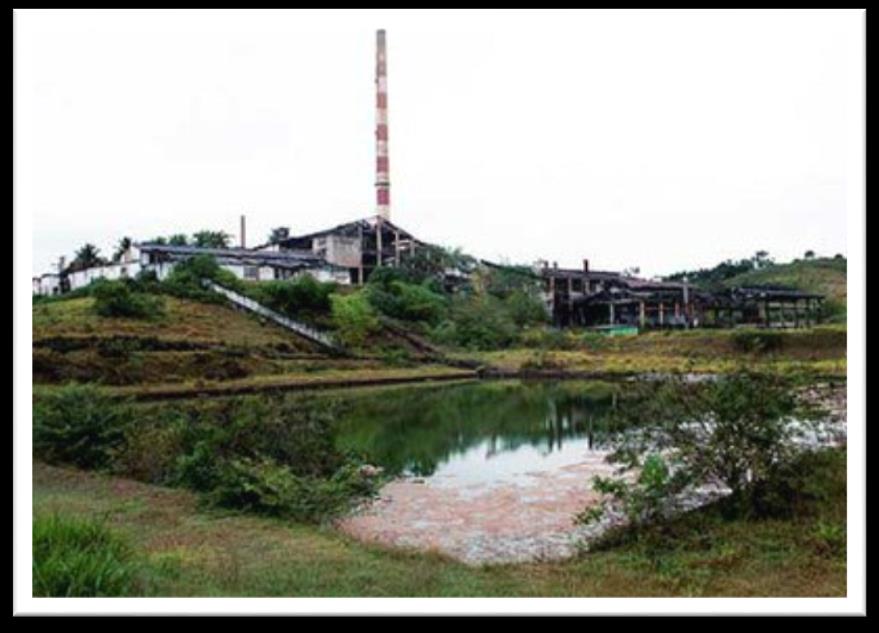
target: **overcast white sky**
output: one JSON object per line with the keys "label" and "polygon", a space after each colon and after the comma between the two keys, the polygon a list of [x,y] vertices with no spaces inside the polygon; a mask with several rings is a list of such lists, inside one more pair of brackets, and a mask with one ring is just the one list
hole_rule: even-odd
{"label": "overcast white sky", "polygon": [[639,266],[644,274],[664,274],[750,255],[762,248],[784,261],[811,249],[823,254],[846,253],[846,178],[856,166],[845,164],[852,126],[846,124],[853,63],[863,53],[859,12],[412,12],[180,11],[18,11],[14,14],[15,78],[16,211],[33,222],[33,273],[40,273],[87,241],[97,244],[107,256],[122,235],[139,239],[209,228],[237,235],[239,214],[247,214],[249,244],[263,240],[273,225],[304,232],[374,214],[374,29],[387,28],[392,220],[424,239],[492,259],[526,263],[542,257],[572,267],[589,257],[593,269]]}

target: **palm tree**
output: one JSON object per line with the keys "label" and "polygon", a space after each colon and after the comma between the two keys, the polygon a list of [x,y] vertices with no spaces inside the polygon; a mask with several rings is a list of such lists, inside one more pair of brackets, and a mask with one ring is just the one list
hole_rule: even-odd
{"label": "palm tree", "polygon": [[69,267],[72,271],[81,270],[102,265],[106,262],[100,255],[99,249],[92,244],[87,243],[77,251],[74,258]]}
{"label": "palm tree", "polygon": [[112,258],[114,262],[120,261],[124,254],[129,250],[133,243],[132,239],[129,237],[123,237],[119,242],[115,251]]}

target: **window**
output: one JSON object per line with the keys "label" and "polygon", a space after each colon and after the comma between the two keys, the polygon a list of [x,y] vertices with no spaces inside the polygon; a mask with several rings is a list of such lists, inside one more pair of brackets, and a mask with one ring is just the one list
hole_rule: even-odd
{"label": "window", "polygon": [[243,274],[245,279],[254,280],[259,280],[259,267],[255,266],[244,266]]}

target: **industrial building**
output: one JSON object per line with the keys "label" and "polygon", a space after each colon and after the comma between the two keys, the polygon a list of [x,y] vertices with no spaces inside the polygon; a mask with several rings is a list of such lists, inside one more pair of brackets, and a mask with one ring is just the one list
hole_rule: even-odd
{"label": "industrial building", "polygon": [[[144,242],[131,245],[118,262],[80,270],[65,269],[62,262],[58,271],[33,278],[34,294],[52,295],[80,288],[99,278],[120,279],[151,271],[163,280],[177,263],[197,255],[211,255],[220,266],[244,280],[257,281],[288,279],[303,275],[342,284],[363,285],[377,267],[398,266],[420,249],[435,248],[391,221],[387,64],[386,33],[379,29],[376,36],[375,81],[375,177],[376,201],[375,214],[327,229],[296,236],[282,231],[275,240],[247,249],[243,215],[239,248],[205,248]],[[781,288],[742,288],[709,294],[683,283],[646,280],[615,272],[591,270],[585,258],[581,269],[566,269],[544,262],[535,266],[531,274],[542,290],[548,314],[555,326],[611,328],[628,325],[639,329],[733,325],[744,323],[763,326],[794,327],[816,323],[822,296]],[[446,272],[458,282],[465,272],[450,270]],[[497,268],[498,264],[482,261],[482,265]]]}

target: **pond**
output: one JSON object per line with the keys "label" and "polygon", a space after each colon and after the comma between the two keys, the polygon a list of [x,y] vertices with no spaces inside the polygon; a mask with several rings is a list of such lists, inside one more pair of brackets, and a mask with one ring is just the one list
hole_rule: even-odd
{"label": "pond", "polygon": [[359,539],[387,545],[437,551],[471,563],[520,561],[571,556],[579,536],[572,517],[598,498],[590,485],[593,475],[610,475],[614,467],[606,461],[608,442],[616,430],[613,412],[627,400],[628,385],[582,381],[548,382],[503,381],[400,388],[350,394],[336,425],[336,443],[340,448],[356,451],[397,477],[382,489],[379,499],[337,523],[343,531]]}
{"label": "pond", "polygon": [[492,485],[514,482],[537,470],[558,469],[577,463],[590,453],[603,454],[610,428],[609,415],[616,406],[620,385],[600,382],[505,382],[444,385],[439,387],[397,388],[352,397],[336,428],[336,441],[340,448],[356,451],[395,475],[426,478],[438,484],[448,483]]}
{"label": "pond", "polygon": [[[335,442],[339,448],[355,451],[396,477],[382,488],[379,498],[338,521],[340,529],[356,538],[385,545],[437,551],[472,564],[556,559],[571,556],[583,542],[595,537],[597,526],[576,525],[574,516],[601,500],[593,485],[593,477],[614,475],[617,466],[606,459],[619,442],[621,432],[637,427],[636,438],[658,421],[673,415],[690,416],[704,404],[696,395],[704,389],[696,383],[643,381],[629,382],[563,381],[552,382],[486,381],[471,383],[399,388],[347,393],[343,410],[335,422]],[[790,428],[799,431],[797,443],[807,448],[844,442],[844,418],[816,427],[804,420],[789,418]],[[741,394],[754,399],[753,408],[773,416],[773,400],[746,381],[726,383],[712,406],[741,402]],[[716,482],[687,494],[687,507],[695,507],[725,492]],[[738,415],[735,403],[731,405],[732,415]],[[686,416],[680,429],[690,425]]]}

